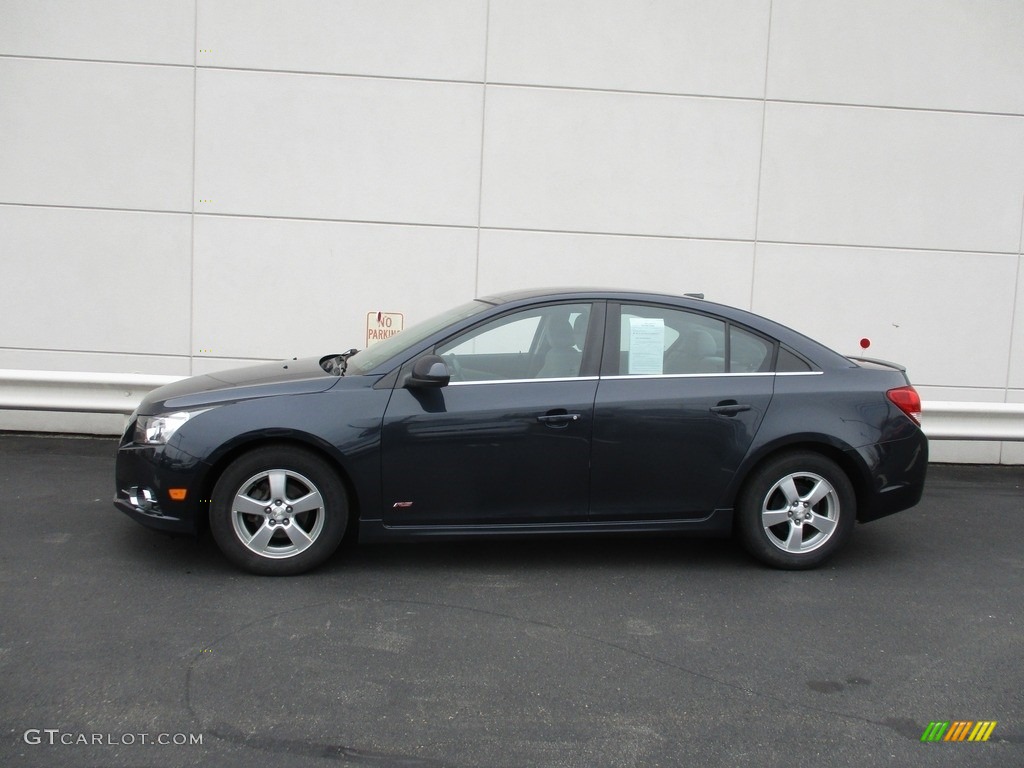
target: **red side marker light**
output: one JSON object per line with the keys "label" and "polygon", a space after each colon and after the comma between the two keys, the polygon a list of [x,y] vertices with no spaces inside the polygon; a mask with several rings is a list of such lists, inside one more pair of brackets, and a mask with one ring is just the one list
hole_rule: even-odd
{"label": "red side marker light", "polygon": [[888,399],[916,423],[920,426],[921,406],[921,399],[915,388],[910,385],[889,390],[886,394]]}
{"label": "red side marker light", "polygon": [[862,338],[859,343],[860,347],[863,349],[867,349],[870,347],[871,343],[870,339],[866,338]]}
{"label": "red side marker light", "polygon": [[185,501],[187,494],[187,488],[169,488],[168,493],[169,497],[174,501]]}

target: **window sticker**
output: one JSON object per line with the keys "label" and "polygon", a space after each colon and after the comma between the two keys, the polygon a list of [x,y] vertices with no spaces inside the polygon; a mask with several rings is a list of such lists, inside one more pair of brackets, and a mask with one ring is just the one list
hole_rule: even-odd
{"label": "window sticker", "polygon": [[644,318],[630,317],[630,340],[628,360],[628,375],[659,375],[663,373],[665,329],[664,319],[658,318]]}

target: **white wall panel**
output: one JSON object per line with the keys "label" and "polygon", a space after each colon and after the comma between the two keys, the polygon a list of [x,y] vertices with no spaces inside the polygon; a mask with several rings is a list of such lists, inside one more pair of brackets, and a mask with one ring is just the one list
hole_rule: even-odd
{"label": "white wall panel", "polygon": [[[0,0],[0,257],[6,280],[0,294],[8,322],[0,324],[0,367],[183,374],[364,344],[367,311],[403,311],[408,325],[472,295],[529,286],[591,284],[707,294],[710,300],[761,311],[851,354],[862,336],[873,340],[867,354],[900,360],[928,399],[1024,400],[1024,44],[1024,4],[1017,0],[814,0],[592,0],[586,3],[539,0],[89,0]],[[934,443],[933,456],[942,461],[1024,461],[1021,445]],[[0,414],[0,425],[74,430],[112,424],[72,415]]]}
{"label": "white wall panel", "polygon": [[[1017,257],[1009,255],[969,254],[758,244],[756,258],[753,310],[790,326],[846,354],[857,354],[891,360],[905,365],[913,384],[1005,388]],[[862,352],[858,341],[868,338],[872,345]]]}
{"label": "white wall panel", "polygon": [[986,0],[977,3],[960,0],[813,0],[774,0],[772,7],[771,40],[768,77],[768,98],[993,112],[1024,113],[1024,90],[1019,85],[1024,66],[1024,4],[1016,0]]}
{"label": "white wall panel", "polygon": [[126,416],[119,414],[97,414],[12,411],[0,410],[0,430],[9,431],[42,432],[93,435],[121,435],[126,427]]}
{"label": "white wall panel", "polygon": [[1024,184],[1024,118],[808,105],[768,104],[758,232],[761,240],[985,251],[1017,252],[1020,239],[1021,195]]}
{"label": "white wall panel", "polygon": [[0,202],[7,202],[183,211],[191,209],[193,72],[186,68],[0,58]]}
{"label": "white wall panel", "polygon": [[3,285],[4,323],[0,324],[0,347],[8,347],[178,355],[188,353],[190,219],[185,215],[63,209],[0,205],[0,246],[4,254],[3,264],[16,264],[17,277],[8,276]]}
{"label": "white wall panel", "polygon": [[[132,373],[177,376],[187,376],[191,374],[190,361],[186,350],[176,355],[157,355],[133,352],[127,353],[16,348],[0,348],[0,369],[12,369],[67,372]],[[175,322],[183,322],[180,316]]]}
{"label": "white wall panel", "polygon": [[0,5],[0,53],[10,55],[192,65],[195,39],[195,0],[22,0],[1,0]]}
{"label": "white wall panel", "polygon": [[197,62],[205,66],[480,81],[483,77],[486,18],[486,3],[475,0],[388,0],[298,0],[254,3],[248,0],[199,0]]}
{"label": "white wall panel", "polygon": [[578,3],[550,2],[546,0],[490,0],[487,80],[495,82],[691,94],[762,97],[764,93],[769,7],[769,0],[726,0],[710,3],[693,0],[657,0],[641,3],[619,0]]}
{"label": "white wall panel", "polygon": [[1016,300],[1012,334],[1012,341],[1009,353],[1009,369],[1008,386],[1020,390],[1024,390],[1024,256],[1019,256],[1018,261],[1018,268],[1016,280]]}
{"label": "white wall panel", "polygon": [[753,238],[762,107],[759,103],[746,101],[501,87],[488,87],[481,218],[483,226],[519,228],[709,237]]}
{"label": "white wall panel", "polygon": [[397,221],[401,223],[476,224],[478,212],[482,87],[473,85],[252,72],[199,71],[196,170],[197,211],[336,219]]}
{"label": "white wall panel", "polygon": [[229,370],[237,368],[253,366],[262,362],[287,359],[285,354],[275,355],[264,358],[201,357],[192,358],[192,366],[191,375],[199,375]]}
{"label": "white wall panel", "polygon": [[195,282],[193,350],[197,357],[278,358],[332,353],[365,346],[366,314],[371,311],[402,312],[408,325],[473,298],[476,232],[472,229],[358,224],[198,216],[195,223]]}
{"label": "white wall panel", "polygon": [[1001,446],[1006,445],[994,442],[936,441],[929,441],[929,461],[933,463],[978,464],[999,464],[1001,459]]}
{"label": "white wall panel", "polygon": [[747,308],[750,300],[753,248],[751,243],[661,238],[649,238],[492,230],[482,230],[480,244],[479,295],[522,288],[543,287],[592,286],[674,293],[703,292],[709,300]]}

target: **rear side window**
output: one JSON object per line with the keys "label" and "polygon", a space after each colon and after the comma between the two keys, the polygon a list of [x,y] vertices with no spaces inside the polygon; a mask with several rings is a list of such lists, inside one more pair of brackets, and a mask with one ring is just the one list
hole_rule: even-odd
{"label": "rear side window", "polygon": [[729,371],[733,373],[743,373],[766,372],[771,371],[771,359],[774,345],[763,338],[736,326],[730,326],[730,336]]}
{"label": "rear side window", "polygon": [[617,375],[677,375],[770,373],[774,370],[782,372],[806,372],[813,369],[804,359],[774,341],[746,328],[718,318],[691,311],[655,305],[621,305]]}
{"label": "rear side window", "polygon": [[776,367],[776,372],[806,372],[812,370],[811,366],[805,361],[789,350],[785,347],[780,347]]}
{"label": "rear side window", "polygon": [[623,305],[620,326],[619,375],[643,375],[721,373],[726,369],[724,352],[727,326],[722,321],[695,313],[664,307],[633,305]]}

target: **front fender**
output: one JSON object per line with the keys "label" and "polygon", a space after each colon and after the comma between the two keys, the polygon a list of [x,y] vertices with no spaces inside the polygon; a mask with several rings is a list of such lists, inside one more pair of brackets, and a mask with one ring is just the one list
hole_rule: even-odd
{"label": "front fender", "polygon": [[336,388],[320,393],[269,397],[226,404],[200,414],[181,427],[163,451],[163,462],[192,476],[196,503],[208,502],[214,485],[226,466],[238,455],[261,444],[292,441],[313,448],[335,464],[360,510],[380,510],[380,441],[383,416],[391,391],[365,387],[357,389]]}

